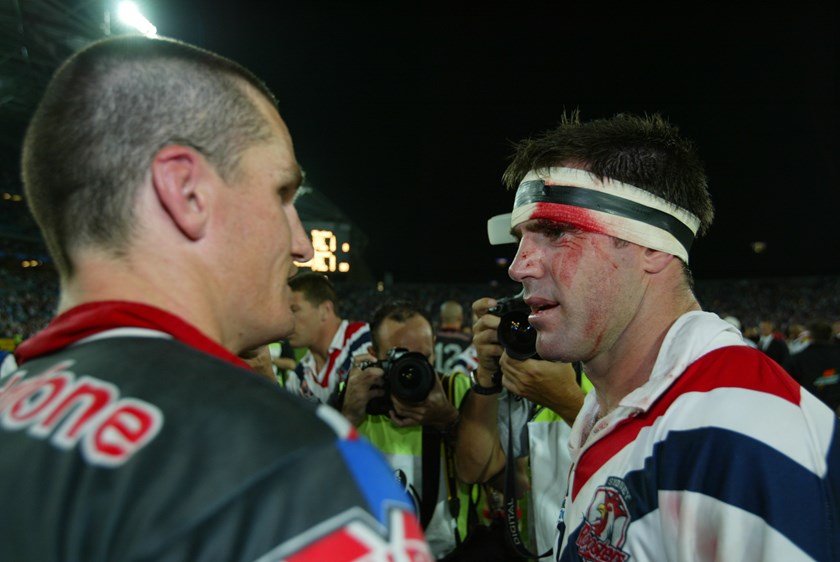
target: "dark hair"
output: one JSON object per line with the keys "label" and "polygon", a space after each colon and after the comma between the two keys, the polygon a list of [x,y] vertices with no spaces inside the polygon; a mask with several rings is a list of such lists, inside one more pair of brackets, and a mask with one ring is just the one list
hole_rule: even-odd
{"label": "dark hair", "polygon": [[530,138],[514,143],[514,152],[511,162],[503,174],[503,181],[508,188],[515,189],[529,171],[568,165],[583,167],[602,180],[606,177],[634,185],[694,214],[701,220],[698,235],[705,233],[713,220],[714,212],[703,164],[691,141],[681,137],[678,130],[658,114],[639,116],[628,114],[618,114],[613,117],[582,122],[578,111],[563,115],[559,125],[535,138]]}
{"label": "dark hair", "polygon": [[301,271],[287,281],[293,292],[301,292],[306,300],[316,306],[328,301],[333,303],[337,315],[339,302],[337,293],[332,282],[326,275],[311,271]]}
{"label": "dark hair", "polygon": [[419,316],[425,319],[431,328],[432,322],[426,312],[412,301],[403,299],[396,299],[384,303],[375,310],[370,326],[372,345],[375,353],[379,352],[381,348],[379,340],[379,330],[382,324],[387,320],[395,321],[400,323],[404,323],[410,319]]}
{"label": "dark hair", "polygon": [[273,94],[254,75],[235,62],[183,42],[168,39],[139,36],[120,36],[97,41],[73,54],[54,74],[28,127],[23,145],[22,174],[28,203],[61,274],[73,274],[69,249],[81,245],[96,245],[117,255],[124,252],[133,228],[136,195],[155,154],[167,144],[182,144],[197,149],[215,166],[222,177],[229,181],[237,170],[242,151],[271,137],[270,124],[248,91],[249,87],[275,106]]}

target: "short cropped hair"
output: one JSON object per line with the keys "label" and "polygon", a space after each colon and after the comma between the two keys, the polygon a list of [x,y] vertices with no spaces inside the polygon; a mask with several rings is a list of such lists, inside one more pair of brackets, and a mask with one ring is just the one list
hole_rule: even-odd
{"label": "short cropped hair", "polygon": [[324,274],[311,271],[300,271],[288,281],[288,283],[293,292],[301,292],[305,300],[316,306],[326,302],[332,302],[337,315],[338,313],[339,298],[333,282]]}
{"label": "short cropped hair", "polygon": [[60,273],[69,277],[73,272],[69,249],[90,244],[122,256],[134,226],[133,210],[138,189],[149,172],[154,155],[164,146],[175,144],[191,146],[202,153],[227,182],[233,178],[244,150],[270,138],[271,126],[247,92],[248,84],[275,106],[275,99],[267,87],[248,70],[226,58],[185,43],[169,39],[138,36],[122,36],[98,40],[69,57],[55,72],[28,126],[23,145],[22,174],[28,204]]}
{"label": "short cropped hair", "polygon": [[370,326],[372,344],[375,354],[382,350],[379,331],[382,325],[386,320],[392,320],[400,323],[404,323],[412,318],[419,316],[425,319],[429,326],[433,326],[432,322],[425,310],[412,301],[404,299],[396,299],[384,303],[375,310]]}
{"label": "short cropped hair", "polygon": [[679,130],[657,114],[642,116],[619,114],[613,117],[582,122],[578,111],[563,115],[558,126],[536,137],[515,142],[512,160],[503,175],[503,181],[508,188],[515,189],[529,171],[569,165],[583,167],[602,180],[606,177],[636,186],[694,214],[700,221],[698,235],[705,233],[713,221],[714,209],[708,189],[704,166],[692,142],[680,136]]}

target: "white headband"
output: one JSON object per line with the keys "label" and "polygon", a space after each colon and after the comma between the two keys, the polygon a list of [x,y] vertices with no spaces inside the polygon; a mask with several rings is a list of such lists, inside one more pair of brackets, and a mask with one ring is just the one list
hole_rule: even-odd
{"label": "white headband", "polygon": [[693,214],[649,192],[632,185],[606,178],[603,182],[586,170],[558,167],[537,172],[532,170],[523,179],[517,191],[510,223],[511,228],[528,220],[543,218],[570,223],[590,231],[599,232],[646,247],[675,255],[688,264],[688,253],[701,221]]}

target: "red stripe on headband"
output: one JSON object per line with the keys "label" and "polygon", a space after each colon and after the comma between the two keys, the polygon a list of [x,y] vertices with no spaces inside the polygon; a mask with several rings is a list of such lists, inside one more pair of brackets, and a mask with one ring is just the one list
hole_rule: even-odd
{"label": "red stripe on headband", "polygon": [[598,219],[593,211],[579,207],[554,203],[537,203],[535,208],[528,220],[550,220],[555,222],[568,224],[583,231],[598,233],[613,236],[609,228],[602,221]]}

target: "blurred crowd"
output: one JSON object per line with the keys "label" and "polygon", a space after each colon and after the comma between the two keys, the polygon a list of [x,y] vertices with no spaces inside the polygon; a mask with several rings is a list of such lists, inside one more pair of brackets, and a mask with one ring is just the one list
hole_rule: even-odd
{"label": "blurred crowd", "polygon": [[[802,332],[813,322],[820,321],[834,324],[840,321],[840,277],[803,277],[798,278],[724,279],[698,279],[695,283],[695,292],[704,310],[718,313],[722,317],[737,318],[737,325],[746,336],[758,340],[760,322],[771,322],[776,330],[791,342],[802,337]],[[341,314],[346,318],[368,322],[373,311],[382,303],[394,298],[408,299],[425,307],[429,317],[436,317],[438,308],[443,301],[452,300],[461,303],[465,311],[469,311],[474,300],[486,296],[503,297],[515,295],[519,287],[512,282],[460,284],[440,283],[433,284],[397,283],[389,286],[348,283],[334,279],[341,304]],[[57,274],[48,266],[21,269],[19,259],[7,255],[5,260],[0,260],[0,338],[25,339],[46,325],[54,311],[58,296]],[[467,317],[466,326],[472,324]]]}

